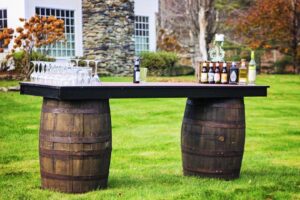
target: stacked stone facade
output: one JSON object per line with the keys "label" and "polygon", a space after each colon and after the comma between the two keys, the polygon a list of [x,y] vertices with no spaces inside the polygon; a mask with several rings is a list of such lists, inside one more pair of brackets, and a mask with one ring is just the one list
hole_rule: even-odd
{"label": "stacked stone facade", "polygon": [[84,56],[88,59],[97,59],[103,61],[98,65],[101,74],[111,75],[126,76],[132,74],[133,62],[135,52],[133,34],[134,36],[134,0],[82,0],[83,8],[83,36]]}

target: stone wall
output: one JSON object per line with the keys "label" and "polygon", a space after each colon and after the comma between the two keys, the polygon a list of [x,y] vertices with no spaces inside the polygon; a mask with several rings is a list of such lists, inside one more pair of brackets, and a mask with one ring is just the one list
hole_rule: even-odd
{"label": "stone wall", "polygon": [[134,30],[134,0],[82,0],[83,8],[83,36],[84,56],[88,59],[98,59],[102,61],[99,65],[99,70],[100,74],[125,76],[133,74],[132,73],[134,54],[134,42],[133,38]]}

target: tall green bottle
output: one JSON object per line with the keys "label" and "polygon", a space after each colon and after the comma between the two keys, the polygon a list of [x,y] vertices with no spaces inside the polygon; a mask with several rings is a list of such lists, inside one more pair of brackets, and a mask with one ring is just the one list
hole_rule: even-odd
{"label": "tall green bottle", "polygon": [[248,84],[251,85],[255,85],[256,77],[256,69],[255,54],[253,50],[251,53],[251,59],[249,64],[248,79]]}

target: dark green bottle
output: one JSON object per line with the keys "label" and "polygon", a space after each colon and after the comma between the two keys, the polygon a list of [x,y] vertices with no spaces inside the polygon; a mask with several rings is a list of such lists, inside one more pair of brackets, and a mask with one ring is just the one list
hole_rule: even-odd
{"label": "dark green bottle", "polygon": [[232,64],[230,70],[229,80],[229,84],[238,84],[239,71],[237,67],[235,62],[232,62]]}

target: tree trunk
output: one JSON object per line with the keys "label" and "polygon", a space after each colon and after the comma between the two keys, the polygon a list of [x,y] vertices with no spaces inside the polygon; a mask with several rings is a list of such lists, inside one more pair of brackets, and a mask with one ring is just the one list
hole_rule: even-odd
{"label": "tree trunk", "polygon": [[297,2],[297,0],[291,0],[292,7],[293,11],[292,15],[293,19],[292,36],[293,34],[292,42],[292,46],[291,44],[292,50],[293,63],[294,69],[294,73],[297,74],[300,72],[299,69],[299,65],[298,58],[300,55],[298,55],[298,29],[300,28],[298,22]]}
{"label": "tree trunk", "polygon": [[199,48],[201,60],[204,61],[208,60],[207,47],[206,41],[207,25],[207,21],[205,12],[205,8],[204,7],[200,7],[198,16],[199,24],[199,38],[198,36],[199,42]]}

